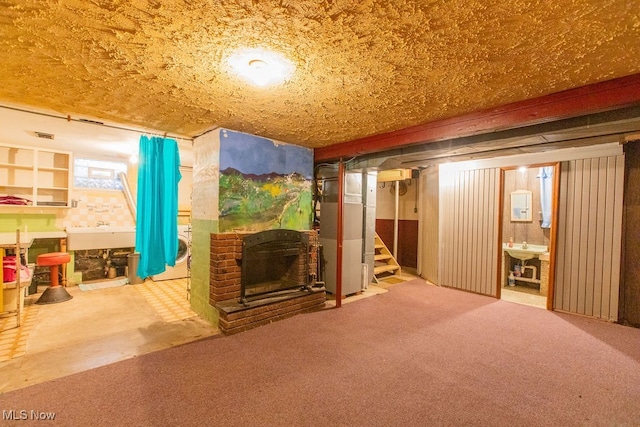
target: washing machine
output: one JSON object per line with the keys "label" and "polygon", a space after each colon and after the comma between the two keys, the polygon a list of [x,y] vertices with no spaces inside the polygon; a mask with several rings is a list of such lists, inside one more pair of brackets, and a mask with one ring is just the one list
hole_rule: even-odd
{"label": "washing machine", "polygon": [[151,276],[152,280],[156,281],[185,278],[189,276],[189,263],[191,240],[191,230],[190,225],[178,225],[178,251],[174,268],[166,265],[166,270],[160,274]]}

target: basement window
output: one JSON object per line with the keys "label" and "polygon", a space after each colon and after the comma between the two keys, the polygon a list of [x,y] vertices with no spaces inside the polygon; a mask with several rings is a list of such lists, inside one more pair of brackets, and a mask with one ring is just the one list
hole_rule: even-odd
{"label": "basement window", "polygon": [[127,173],[127,162],[109,161],[75,157],[74,162],[74,187],[81,189],[109,190],[122,191],[123,187],[118,176],[119,172]]}

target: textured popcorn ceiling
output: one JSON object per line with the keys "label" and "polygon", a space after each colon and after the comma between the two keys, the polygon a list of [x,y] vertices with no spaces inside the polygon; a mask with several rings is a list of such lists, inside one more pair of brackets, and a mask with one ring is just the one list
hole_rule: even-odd
{"label": "textured popcorn ceiling", "polygon": [[[243,0],[194,1],[98,0],[49,0],[41,1],[0,1],[0,103],[50,110],[77,118],[94,118],[191,137],[218,126],[312,147],[319,147],[376,134],[640,72],[640,0],[566,0],[544,1],[518,0],[379,0],[287,0],[275,1]],[[255,88],[231,74],[225,60],[235,49],[262,47],[282,53],[295,63],[296,70],[290,81],[281,87]]]}

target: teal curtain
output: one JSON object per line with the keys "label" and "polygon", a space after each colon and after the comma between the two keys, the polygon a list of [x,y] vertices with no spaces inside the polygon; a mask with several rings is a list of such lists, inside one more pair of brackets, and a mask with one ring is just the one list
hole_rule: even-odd
{"label": "teal curtain", "polygon": [[140,140],[137,197],[136,237],[136,251],[140,253],[137,275],[142,278],[161,273],[165,271],[167,265],[174,267],[178,249],[177,221],[178,207],[178,183],[181,178],[179,152],[176,140],[168,138],[142,136]]}

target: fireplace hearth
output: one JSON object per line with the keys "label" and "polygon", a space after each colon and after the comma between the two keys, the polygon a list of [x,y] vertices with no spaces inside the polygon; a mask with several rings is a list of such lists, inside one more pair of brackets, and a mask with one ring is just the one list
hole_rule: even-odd
{"label": "fireplace hearth", "polygon": [[298,314],[323,309],[326,299],[324,284],[317,281],[318,237],[316,230],[303,231],[287,230],[268,230],[262,232],[254,233],[232,232],[211,234],[210,258],[210,303],[217,309],[219,316],[218,325],[224,334],[232,334]]}

